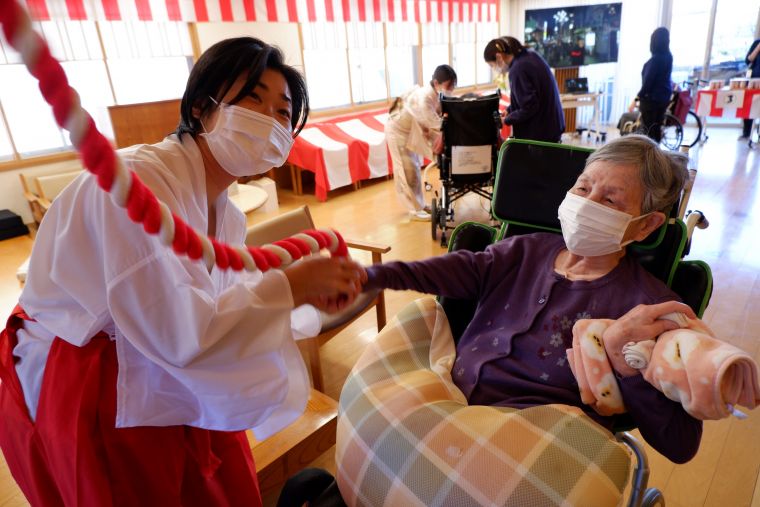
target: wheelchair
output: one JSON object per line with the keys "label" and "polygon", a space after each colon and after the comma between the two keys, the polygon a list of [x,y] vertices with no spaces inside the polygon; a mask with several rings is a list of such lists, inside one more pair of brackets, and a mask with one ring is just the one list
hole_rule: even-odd
{"label": "wheelchair", "polygon": [[441,97],[441,107],[443,119],[441,127],[444,145],[444,151],[438,158],[437,164],[440,170],[441,194],[436,193],[431,203],[431,228],[433,240],[438,239],[438,231],[441,231],[440,241],[442,246],[447,245],[447,231],[455,228],[449,224],[454,218],[453,202],[471,192],[490,200],[499,148],[501,143],[500,134],[502,120],[499,113],[500,94],[496,93],[475,98]]}
{"label": "wheelchair", "polygon": [[[661,128],[662,135],[660,144],[671,150],[678,150],[682,145],[686,145],[690,148],[694,146],[700,141],[705,142],[708,138],[703,133],[703,128],[701,120],[694,111],[690,110],[691,100],[689,93],[676,89],[673,93],[667,107]],[[625,135],[633,133],[640,133],[646,135],[641,124],[640,112],[623,113],[617,125],[621,135]],[[695,121],[698,135],[685,141],[684,125],[690,116]]]}

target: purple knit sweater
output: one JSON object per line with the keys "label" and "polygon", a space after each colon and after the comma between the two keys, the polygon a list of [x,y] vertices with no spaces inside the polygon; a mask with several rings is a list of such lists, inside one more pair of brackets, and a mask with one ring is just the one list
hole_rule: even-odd
{"label": "purple knit sweater", "polygon": [[[653,304],[679,298],[630,257],[623,257],[618,266],[605,276],[592,281],[571,281],[553,271],[554,260],[564,245],[561,235],[540,233],[510,238],[489,246],[484,252],[459,251],[417,262],[393,262],[369,267],[367,288],[384,288],[416,291],[461,299],[478,299],[476,314],[459,341],[452,376],[471,404],[494,405],[521,408],[543,404],[558,403],[580,407],[592,418],[610,430],[617,421],[616,416],[603,417],[581,401],[577,384],[567,362],[566,351],[572,345],[572,325],[580,318],[602,318],[617,319],[639,304]],[[702,423],[688,415],[678,403],[669,400],[640,376],[617,379],[628,411],[647,443],[677,464],[692,458],[698,449],[702,431]]]}

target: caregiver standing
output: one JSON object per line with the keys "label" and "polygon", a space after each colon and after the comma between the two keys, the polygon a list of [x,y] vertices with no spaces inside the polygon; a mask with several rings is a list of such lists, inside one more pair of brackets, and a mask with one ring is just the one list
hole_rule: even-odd
{"label": "caregiver standing", "polygon": [[484,50],[484,59],[496,73],[508,73],[510,89],[510,101],[504,123],[512,126],[514,138],[553,142],[559,142],[565,127],[565,122],[556,81],[548,64],[538,53],[525,47],[515,38],[506,36],[489,41]]}

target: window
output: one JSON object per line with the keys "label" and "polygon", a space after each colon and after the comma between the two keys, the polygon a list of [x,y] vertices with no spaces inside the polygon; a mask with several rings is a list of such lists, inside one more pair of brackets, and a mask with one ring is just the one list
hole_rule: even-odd
{"label": "window", "polygon": [[[93,118],[98,129],[107,137],[114,137],[107,108],[115,103],[143,102],[181,97],[189,74],[192,52],[187,25],[183,23],[69,21],[71,20],[35,21],[32,26],[47,42],[54,57],[60,61],[70,84],[79,94],[82,105]],[[68,133],[57,127],[50,107],[41,96],[37,82],[21,63],[19,56],[4,39],[0,38],[0,99],[3,117],[0,127],[0,160],[29,157],[72,149]]]}
{"label": "window", "polygon": [[346,36],[346,31],[343,23],[333,22],[318,22],[302,24],[304,67],[309,93],[310,106],[314,109],[351,105],[351,91],[349,85],[349,77]]}
{"label": "window", "polygon": [[378,22],[351,22],[346,24],[348,36],[349,60],[353,102],[361,103],[387,99],[386,72],[384,49],[383,24]]}
{"label": "window", "polygon": [[[11,144],[9,136],[4,121],[0,125],[0,162],[9,160],[13,159],[14,154],[14,150]],[[1,109],[0,114],[2,114]]]}
{"label": "window", "polygon": [[184,23],[165,22],[115,21],[100,23],[102,37],[113,85],[116,102],[120,104],[146,102],[179,98],[183,95],[192,63],[191,57],[192,51],[188,32]]}
{"label": "window", "polygon": [[[51,109],[41,96],[37,82],[21,62],[20,56],[2,39],[4,61],[0,61],[0,99],[11,136],[19,157],[25,157],[61,151],[72,148],[67,134],[56,125]],[[72,86],[79,92],[83,107],[93,116],[99,129],[107,135],[110,131],[110,124],[105,113],[107,108],[113,101],[110,91],[95,24],[91,21],[59,21],[34,22],[33,26],[47,41],[53,56],[60,61]]]}
{"label": "window", "polygon": [[389,92],[391,97],[398,97],[409,91],[415,86],[418,69],[417,53],[419,46],[419,32],[415,23],[405,22],[386,23],[387,43],[386,54],[389,79]]}
{"label": "window", "polygon": [[422,32],[422,77],[423,83],[427,83],[431,78],[436,67],[442,64],[450,64],[449,55],[449,38],[448,25],[436,22],[421,24]]}
{"label": "window", "polygon": [[476,37],[475,32],[476,24],[472,23],[452,23],[451,28],[452,50],[452,66],[456,71],[458,79],[457,86],[468,86],[475,85],[477,81],[476,73],[477,69],[476,58]]}
{"label": "window", "polygon": [[741,0],[719,0],[719,8],[716,13],[714,36],[711,50],[710,65],[711,77],[729,79],[733,77],[744,77],[747,68],[745,59],[751,44],[755,39],[755,30],[758,17],[758,4]]}
{"label": "window", "polygon": [[708,29],[712,0],[675,0],[673,4],[670,40],[670,48],[673,55],[673,61],[672,80],[677,84],[694,77],[698,77],[699,71],[694,75],[696,69],[701,69],[704,62],[705,44],[708,34]]}
{"label": "window", "polygon": [[476,79],[478,84],[483,84],[492,82],[493,78],[491,68],[483,59],[483,51],[488,42],[498,36],[498,24],[494,22],[484,22],[476,24],[476,35],[477,33],[476,44],[477,51],[476,58]]}

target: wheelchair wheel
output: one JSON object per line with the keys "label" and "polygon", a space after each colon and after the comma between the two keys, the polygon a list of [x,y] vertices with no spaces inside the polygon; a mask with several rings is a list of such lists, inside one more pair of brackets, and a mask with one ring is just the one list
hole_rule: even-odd
{"label": "wheelchair wheel", "polygon": [[679,120],[669,113],[666,113],[662,127],[662,133],[661,144],[671,150],[675,151],[679,149],[683,141],[683,127]]}
{"label": "wheelchair wheel", "polygon": [[684,138],[683,144],[688,145],[690,149],[698,143],[702,142],[703,130],[703,126],[701,120],[697,114],[692,110],[690,110],[687,115],[687,122],[692,119],[695,123],[696,127],[696,134],[692,136],[685,133]]}
{"label": "wheelchair wheel", "polygon": [[658,489],[654,488],[648,488],[643,495],[641,503],[641,507],[665,507],[665,500],[663,495]]}

